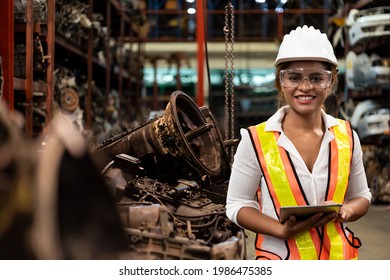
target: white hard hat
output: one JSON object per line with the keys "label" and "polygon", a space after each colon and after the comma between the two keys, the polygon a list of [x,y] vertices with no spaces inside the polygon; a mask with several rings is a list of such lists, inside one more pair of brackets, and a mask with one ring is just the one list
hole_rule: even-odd
{"label": "white hard hat", "polygon": [[338,63],[336,57],[335,57],[333,48],[326,34],[320,32],[320,30],[316,29],[312,26],[309,27],[305,25],[302,27],[298,27],[290,32],[289,34],[285,35],[279,49],[274,65],[275,67],[281,63],[301,60],[318,61],[322,61],[330,63],[337,67]]}

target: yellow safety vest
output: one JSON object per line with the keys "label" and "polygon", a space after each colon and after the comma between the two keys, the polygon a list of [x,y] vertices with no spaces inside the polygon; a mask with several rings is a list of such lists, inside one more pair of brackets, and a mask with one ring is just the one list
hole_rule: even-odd
{"label": "yellow safety vest", "polygon": [[[265,122],[256,126],[248,127],[249,132],[256,150],[260,166],[276,212],[279,218],[280,206],[288,206],[309,205],[287,151],[276,144],[280,134],[276,131],[265,131]],[[310,260],[319,259],[358,259],[358,249],[361,245],[360,241],[348,228],[344,228],[341,222],[335,221],[327,224],[322,231],[318,228],[313,228],[298,235],[295,238],[285,241],[288,252],[286,259]],[[330,143],[329,168],[328,184],[326,194],[326,200],[331,200],[337,203],[343,203],[347,188],[353,149],[353,139],[352,130],[349,123],[339,119],[337,126],[331,127],[330,132],[336,137]],[[262,249],[265,238],[261,234],[257,234],[256,241],[256,259],[282,259],[275,253]]]}

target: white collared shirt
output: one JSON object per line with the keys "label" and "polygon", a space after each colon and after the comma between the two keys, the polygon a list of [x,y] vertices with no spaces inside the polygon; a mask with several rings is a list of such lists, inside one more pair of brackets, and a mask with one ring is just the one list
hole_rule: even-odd
{"label": "white collared shirt", "polygon": [[[260,210],[259,205],[255,198],[256,192],[260,182],[261,191],[262,213],[266,214],[277,219],[276,213],[268,191],[256,156],[256,152],[250,139],[249,132],[245,129],[241,129],[241,139],[234,157],[234,161],[228,187],[226,208],[228,218],[235,223],[239,224],[236,219],[238,211],[243,207],[252,207]],[[338,124],[337,120],[331,116],[322,111],[322,115],[325,125],[325,133],[323,138],[318,156],[311,172],[308,169],[299,153],[293,144],[283,132],[281,123],[285,114],[289,107],[286,106],[281,108],[272,116],[267,120],[265,130],[268,131],[277,131],[281,132],[277,144],[285,149],[290,155],[298,177],[310,205],[316,205],[320,204],[325,200],[325,196],[328,180],[329,143],[334,137],[329,128]],[[354,142],[354,147],[348,187],[345,199],[347,201],[355,197],[364,197],[370,201],[371,195],[367,182],[363,164],[361,147],[359,139],[355,131],[353,132]]]}

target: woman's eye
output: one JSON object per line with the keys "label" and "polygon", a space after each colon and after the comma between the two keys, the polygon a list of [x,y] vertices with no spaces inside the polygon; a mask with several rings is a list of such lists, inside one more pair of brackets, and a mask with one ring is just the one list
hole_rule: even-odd
{"label": "woman's eye", "polygon": [[302,80],[302,77],[300,76],[290,76],[289,79],[294,82],[298,82]]}
{"label": "woman's eye", "polygon": [[324,78],[321,76],[314,76],[310,78],[310,81],[316,83],[323,81]]}

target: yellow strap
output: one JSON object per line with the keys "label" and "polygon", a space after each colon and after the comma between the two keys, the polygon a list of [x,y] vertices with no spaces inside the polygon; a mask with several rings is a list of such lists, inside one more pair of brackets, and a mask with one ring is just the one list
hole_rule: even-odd
{"label": "yellow strap", "polygon": [[340,124],[333,129],[338,149],[338,165],[337,184],[334,195],[333,200],[334,201],[339,203],[343,202],[348,182],[349,173],[351,158],[352,157],[351,152],[349,137],[347,130],[345,121],[339,120]]}
{"label": "yellow strap", "polygon": [[343,242],[341,237],[338,233],[336,229],[335,224],[334,222],[331,222],[326,225],[326,229],[328,236],[330,240],[331,248],[330,246],[329,259],[332,260],[343,260],[344,258],[343,251],[344,253]]}
{"label": "yellow strap", "polygon": [[292,191],[289,184],[287,175],[283,166],[282,160],[279,152],[276,140],[273,133],[269,133],[265,132],[265,122],[255,127],[257,131],[260,140],[261,146],[266,164],[270,177],[273,186],[276,194],[281,206],[297,206],[297,204]]}

